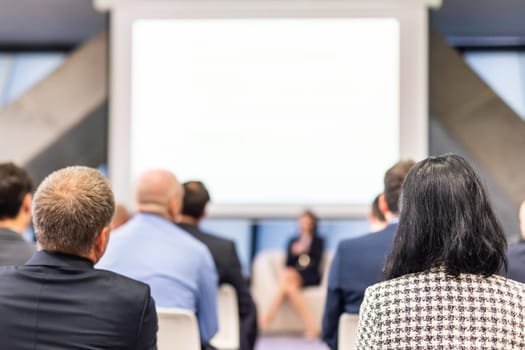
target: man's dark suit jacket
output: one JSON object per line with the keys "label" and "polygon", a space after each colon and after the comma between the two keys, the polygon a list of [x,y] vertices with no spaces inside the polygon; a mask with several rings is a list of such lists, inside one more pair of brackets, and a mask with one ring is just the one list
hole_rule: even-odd
{"label": "man's dark suit jacket", "polygon": [[35,253],[25,265],[17,267],[0,267],[0,348],[12,350],[89,350],[127,350],[131,349],[144,350],[156,349],[157,316],[154,304],[147,285],[109,271],[95,269],[89,260],[74,256],[43,251]]}
{"label": "man's dark suit jacket", "polygon": [[520,243],[513,245],[509,247],[507,255],[508,263],[508,278],[518,281],[525,284],[525,241],[521,241]]}
{"label": "man's dark suit jacket", "polygon": [[35,245],[25,241],[21,235],[7,228],[0,228],[0,266],[11,265],[20,265],[29,260],[35,251]]}
{"label": "man's dark suit jacket", "polygon": [[238,303],[240,318],[240,350],[249,350],[253,349],[257,335],[257,314],[255,305],[246,282],[241,273],[241,267],[235,247],[234,242],[202,231],[195,225],[180,223],[178,226],[189,233],[208,247],[211,253],[215,263],[219,279],[219,284],[227,283],[232,285],[236,291],[238,298]]}
{"label": "man's dark suit jacket", "polygon": [[388,225],[382,232],[370,233],[354,239],[348,239],[340,242],[333,260],[330,271],[327,295],[322,324],[323,332],[323,339],[332,350],[337,349],[337,337],[339,316],[343,313],[359,313],[359,309],[364,297],[366,288],[383,280],[382,273],[385,260],[390,251],[398,223]]}

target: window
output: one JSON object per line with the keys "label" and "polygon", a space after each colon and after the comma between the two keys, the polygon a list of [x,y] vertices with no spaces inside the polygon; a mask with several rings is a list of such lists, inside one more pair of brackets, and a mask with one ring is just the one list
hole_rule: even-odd
{"label": "window", "polygon": [[4,107],[19,97],[34,85],[48,75],[62,63],[65,57],[64,53],[58,52],[30,53],[26,52],[14,53],[0,53],[0,108]]}

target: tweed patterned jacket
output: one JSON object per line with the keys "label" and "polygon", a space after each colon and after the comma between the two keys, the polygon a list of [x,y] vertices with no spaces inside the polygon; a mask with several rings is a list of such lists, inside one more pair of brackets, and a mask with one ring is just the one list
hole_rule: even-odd
{"label": "tweed patterned jacket", "polygon": [[430,350],[445,349],[475,350],[482,349],[525,349],[525,284],[494,275],[486,278],[478,275],[460,274],[457,278],[446,275],[444,268],[435,268],[428,271],[408,275],[373,285],[366,290],[364,301],[361,306],[358,333],[357,348],[362,350],[389,349],[426,349]]}

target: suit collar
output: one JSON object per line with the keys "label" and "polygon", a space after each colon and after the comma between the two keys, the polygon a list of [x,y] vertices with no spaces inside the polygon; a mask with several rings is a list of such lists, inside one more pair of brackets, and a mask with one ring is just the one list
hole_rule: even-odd
{"label": "suit collar", "polygon": [[85,258],[77,256],[55,252],[47,251],[39,251],[34,254],[25,265],[32,266],[48,266],[68,268],[78,268],[93,269],[93,263],[89,260]]}
{"label": "suit collar", "polygon": [[23,237],[18,233],[10,229],[2,227],[1,229],[0,227],[0,240],[19,241],[24,241]]}
{"label": "suit collar", "polygon": [[198,226],[193,224],[180,222],[175,224],[181,228],[185,229],[188,228],[192,228],[197,229],[198,227]]}
{"label": "suit collar", "polygon": [[190,224],[192,223],[182,222],[178,222],[175,224],[183,227],[191,226],[189,227],[193,226],[195,227],[198,225]]}
{"label": "suit collar", "polygon": [[196,225],[191,224],[187,223],[177,223],[176,226],[177,226],[184,231],[194,236],[200,234],[201,232],[198,226]]}
{"label": "suit collar", "polygon": [[386,232],[396,230],[398,225],[398,222],[389,222],[386,227],[379,231],[377,232]]}

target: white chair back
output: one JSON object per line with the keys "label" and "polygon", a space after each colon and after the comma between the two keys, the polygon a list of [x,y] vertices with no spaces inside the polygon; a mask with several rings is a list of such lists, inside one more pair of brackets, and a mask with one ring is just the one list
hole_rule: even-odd
{"label": "white chair back", "polygon": [[159,350],[200,350],[201,346],[200,342],[200,338],[197,320],[193,312],[186,310],[174,308],[158,308],[157,310],[159,330],[157,336],[157,345]]}
{"label": "white chair back", "polygon": [[216,335],[212,339],[210,343],[212,345],[220,350],[238,350],[240,347],[240,325],[237,295],[235,289],[230,284],[222,284],[218,291],[218,313],[219,329]]}
{"label": "white chair back", "polygon": [[338,334],[338,350],[352,350],[356,349],[358,323],[359,319],[359,314],[354,314],[344,313],[339,317]]}

